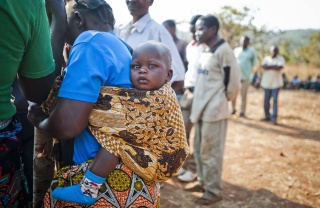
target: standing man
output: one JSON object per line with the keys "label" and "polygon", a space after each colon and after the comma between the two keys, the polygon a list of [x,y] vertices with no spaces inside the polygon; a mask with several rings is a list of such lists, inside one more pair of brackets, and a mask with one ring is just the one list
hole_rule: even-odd
{"label": "standing man", "polygon": [[179,100],[183,93],[184,76],[185,74],[185,69],[182,61],[179,55],[179,53],[171,36],[164,26],[158,23],[152,19],[149,13],[149,7],[153,5],[153,0],[125,0],[129,11],[132,16],[132,20],[126,24],[123,25],[119,25],[119,27],[115,28],[115,34],[122,39],[127,43],[134,49],[140,44],[148,40],[153,40],[161,42],[169,48],[172,55],[172,64],[173,76],[171,80],[172,87],[175,91]]}
{"label": "standing man", "polygon": [[226,41],[220,38],[218,34],[219,26],[219,21],[214,15],[209,15],[204,17],[200,17],[196,23],[196,36],[199,43],[205,43],[205,48],[200,57],[200,63],[198,67],[198,73],[194,91],[194,97],[192,105],[191,120],[195,125],[194,154],[197,167],[198,183],[194,188],[204,191],[203,195],[194,202],[199,205],[210,205],[222,199],[220,194],[222,190],[222,184],[221,177],[224,151],[227,129],[227,118],[229,117],[228,102],[230,99],[232,101],[236,96],[240,87],[240,71],[236,62],[232,49]]}
{"label": "standing man", "polygon": [[185,70],[187,70],[187,66],[188,62],[186,56],[186,48],[188,44],[185,40],[179,39],[177,36],[176,26],[176,22],[174,20],[168,19],[169,20],[165,20],[162,24],[168,31],[172,37],[177,48],[181,58],[184,64],[185,68]]}
{"label": "standing man", "polygon": [[[25,189],[25,180],[22,172],[23,168],[21,161],[21,134],[22,127],[21,123],[15,115],[17,110],[13,103],[14,99],[11,94],[12,90],[12,85],[18,73],[19,76],[19,85],[22,92],[26,99],[36,103],[40,103],[45,100],[51,88],[55,75],[55,71],[54,54],[62,54],[63,42],[67,23],[63,0],[23,0],[2,0],[0,3],[0,23],[2,30],[0,34],[0,148],[0,188],[1,192],[0,197],[0,207],[29,207],[30,201],[26,196]],[[52,34],[59,34],[53,42],[51,47],[49,24],[45,6],[46,2],[53,13]]]}
{"label": "standing man", "polygon": [[[262,67],[264,70],[262,76],[261,85],[264,89],[264,106],[265,118],[262,119],[262,121],[270,121],[275,125],[277,124],[278,102],[278,94],[280,89],[283,85],[283,80],[281,72],[285,64],[285,61],[283,57],[279,55],[279,48],[276,46],[271,46],[270,50],[271,56],[268,56],[263,59],[262,63]],[[273,111],[272,116],[269,111],[270,109],[270,100],[272,96],[273,102]]]}
{"label": "standing man", "polygon": [[[188,62],[188,66],[187,71],[185,75],[184,86],[184,94],[180,100],[180,104],[181,110],[183,116],[186,133],[188,143],[190,146],[190,140],[193,136],[191,137],[190,133],[193,126],[190,120],[191,111],[193,99],[193,93],[197,75],[197,68],[199,64],[199,59],[202,52],[204,48],[203,44],[199,44],[196,40],[195,33],[195,27],[196,21],[203,15],[196,15],[191,18],[190,24],[190,31],[192,35],[192,41],[187,45],[186,50],[186,57]],[[195,180],[197,176],[195,169],[195,165],[193,153],[191,153],[184,164],[182,168],[178,171],[177,175],[179,180],[185,182],[191,182]]]}
{"label": "standing man", "polygon": [[[236,59],[241,71],[241,106],[240,117],[245,117],[246,104],[247,100],[247,95],[248,89],[250,85],[250,77],[254,64],[255,66],[256,60],[256,53],[254,49],[250,47],[249,46],[250,41],[249,37],[245,36],[241,36],[240,41],[241,47],[234,48],[234,52]],[[236,113],[235,105],[236,107],[236,100],[235,98],[232,102],[232,110],[233,108],[232,114]]]}

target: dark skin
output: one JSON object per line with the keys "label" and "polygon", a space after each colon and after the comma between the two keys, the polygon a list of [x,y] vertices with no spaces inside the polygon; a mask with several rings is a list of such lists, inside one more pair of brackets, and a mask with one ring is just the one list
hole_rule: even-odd
{"label": "dark skin", "polygon": [[55,71],[51,74],[45,77],[39,78],[37,79],[29,78],[19,75],[19,85],[22,92],[26,98],[28,100],[35,103],[42,103],[47,97],[50,91],[53,82],[57,75],[61,74],[61,68],[62,54],[64,43],[65,35],[67,27],[67,20],[65,11],[64,6],[64,0],[46,0],[47,8],[51,11],[52,15],[51,30],[52,31],[51,36],[51,40],[53,56],[56,64]]}
{"label": "dark skin", "polygon": [[[133,59],[131,69],[131,79],[133,83],[137,83],[137,86],[134,87],[138,89],[148,90],[152,90],[144,88],[143,84],[140,86],[138,82],[134,82],[139,78],[139,74],[149,78],[149,82],[155,83],[149,86],[156,86],[156,90],[163,86],[164,83],[169,82],[172,76],[172,70],[170,69],[170,65],[169,60],[166,55],[167,51],[166,51],[160,46],[152,45],[148,43],[143,44],[145,45],[139,47],[134,51],[133,55]],[[104,178],[108,176],[114,169],[118,163],[119,159],[105,149],[100,147],[99,151],[91,165],[90,170],[94,173]],[[156,70],[161,74],[152,75],[151,71],[155,71]],[[153,60],[149,57],[154,56]],[[151,70],[148,66],[152,66]],[[108,164],[106,166],[106,160]]]}
{"label": "dark skin", "polygon": [[[126,3],[129,11],[132,16],[133,20],[132,18],[133,23],[137,22],[138,20],[146,14],[148,13],[150,5],[151,7],[154,1],[152,0],[126,0]],[[177,94],[183,94],[184,81],[182,80],[180,81],[174,81],[171,85],[171,86]]]}
{"label": "dark skin", "polygon": [[[283,66],[275,65],[269,65],[265,64],[261,66],[263,67],[262,68],[266,70],[279,70],[283,69]],[[272,58],[274,58],[279,54],[279,50],[278,47],[274,47],[271,52],[272,54]]]}
{"label": "dark skin", "polygon": [[212,48],[220,39],[220,38],[217,33],[218,31],[216,26],[208,27],[204,24],[204,21],[200,19],[196,23],[196,33],[195,33],[197,41],[200,43],[204,43],[210,48]]}
{"label": "dark skin", "polygon": [[[48,118],[37,105],[31,105],[29,108],[28,118],[34,126],[43,131],[47,132],[52,137],[62,139],[71,139],[78,135],[87,127],[90,113],[95,103],[91,103],[62,98],[58,98],[56,106]],[[76,11],[73,9],[68,12],[67,16],[69,20],[68,24],[67,39],[68,44],[72,45],[77,37],[83,32],[89,30],[106,31],[104,32],[112,31],[112,26],[103,22],[105,21],[97,21],[97,17],[80,10]],[[100,160],[94,160],[91,166],[90,170],[100,176],[107,175],[114,169],[119,159],[101,147],[97,155]],[[105,161],[108,161],[108,169],[105,165]]]}
{"label": "dark skin", "polygon": [[240,40],[241,46],[242,44],[243,49],[246,49],[247,48],[249,44],[249,40],[245,37],[241,37]]}

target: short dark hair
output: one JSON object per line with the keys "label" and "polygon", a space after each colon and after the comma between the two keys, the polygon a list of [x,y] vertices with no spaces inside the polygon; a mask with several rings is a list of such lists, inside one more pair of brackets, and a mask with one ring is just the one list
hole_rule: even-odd
{"label": "short dark hair", "polygon": [[191,19],[190,23],[191,25],[195,25],[197,21],[201,16],[202,18],[202,15],[198,14],[196,15],[194,15]]}
{"label": "short dark hair", "polygon": [[218,32],[220,26],[218,18],[213,15],[208,15],[198,18],[204,21],[204,25],[207,27],[211,27],[215,26]]}
{"label": "short dark hair", "polygon": [[248,41],[249,42],[250,42],[250,38],[247,36],[243,36],[244,40]]}
{"label": "short dark hair", "polygon": [[105,23],[110,25],[112,29],[114,29],[115,21],[114,14],[113,16],[113,11],[109,4],[104,0],[75,0],[75,4],[74,4],[73,8],[79,10],[84,10],[97,18],[101,20],[105,20]]}
{"label": "short dark hair", "polygon": [[162,23],[162,24],[166,26],[168,26],[174,28],[176,27],[176,24],[174,20],[170,19],[166,20]]}

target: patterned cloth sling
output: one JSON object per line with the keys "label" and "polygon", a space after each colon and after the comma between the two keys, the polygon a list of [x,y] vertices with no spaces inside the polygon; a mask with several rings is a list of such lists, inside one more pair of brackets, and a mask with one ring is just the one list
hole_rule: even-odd
{"label": "patterned cloth sling", "polygon": [[[169,83],[168,83],[158,90],[152,91],[142,91],[131,88],[101,87],[99,97],[89,117],[89,129],[101,145],[101,146],[121,159],[127,167],[131,169],[138,175],[144,179],[149,181],[162,182],[172,178],[182,166],[188,155],[189,150],[186,138],[183,120],[179,104],[174,92]],[[59,76],[53,86],[49,96],[42,106],[43,111],[49,114],[54,105],[63,77]]]}

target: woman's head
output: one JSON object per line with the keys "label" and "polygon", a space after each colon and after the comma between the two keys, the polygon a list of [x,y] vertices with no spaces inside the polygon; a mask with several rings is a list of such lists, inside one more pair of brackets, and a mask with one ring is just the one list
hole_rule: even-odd
{"label": "woman's head", "polygon": [[136,89],[143,90],[156,90],[162,87],[165,83],[170,81],[172,77],[172,73],[171,64],[172,60],[170,50],[163,44],[159,42],[153,41],[148,41],[138,46],[133,52],[132,61],[130,66],[131,72],[131,81],[133,85]]}
{"label": "woman's head", "polygon": [[68,21],[68,28],[66,38],[68,44],[72,45],[77,37],[83,32],[89,30],[106,31],[104,32],[112,31],[114,27],[115,21],[113,14],[112,9],[108,3],[104,0],[66,0],[66,9]]}

